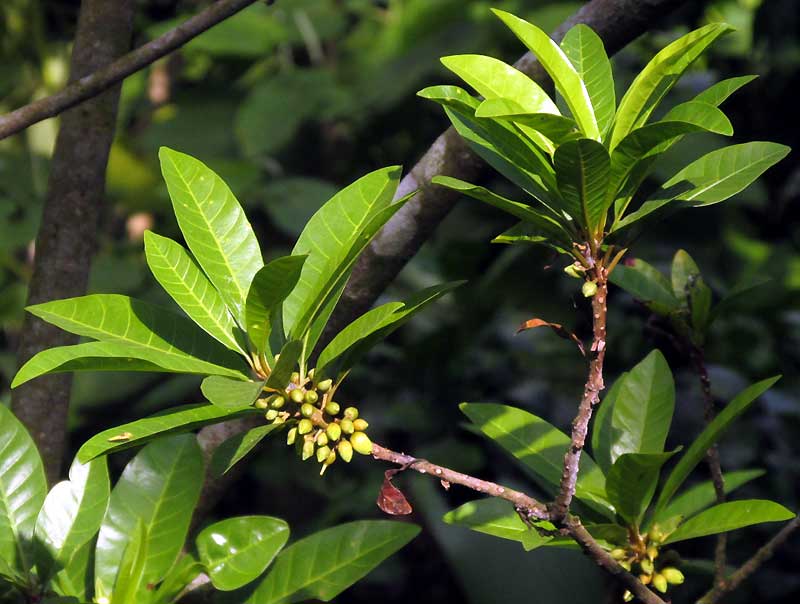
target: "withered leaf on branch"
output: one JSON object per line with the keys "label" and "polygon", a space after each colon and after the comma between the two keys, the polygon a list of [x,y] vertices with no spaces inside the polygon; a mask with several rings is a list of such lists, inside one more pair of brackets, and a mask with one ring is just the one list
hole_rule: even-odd
{"label": "withered leaf on branch", "polygon": [[413,509],[403,493],[398,488],[393,485],[392,480],[393,475],[400,471],[396,469],[394,470],[388,470],[384,473],[385,477],[377,499],[377,504],[380,509],[386,513],[392,515],[407,515],[412,513]]}
{"label": "withered leaf on branch", "polygon": [[573,341],[578,347],[582,355],[586,356],[584,346],[580,339],[572,332],[563,327],[561,324],[549,322],[539,318],[533,318],[526,321],[518,328],[517,333],[524,331],[541,327],[549,327],[558,335],[563,338]]}

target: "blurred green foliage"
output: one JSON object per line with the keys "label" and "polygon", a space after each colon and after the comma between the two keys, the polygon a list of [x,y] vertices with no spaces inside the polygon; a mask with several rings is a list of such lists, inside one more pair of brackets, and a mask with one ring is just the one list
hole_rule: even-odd
{"label": "blurred green foliage", "polygon": [[[268,258],[287,253],[305,220],[334,190],[377,167],[397,163],[409,168],[447,124],[437,107],[413,95],[425,85],[456,80],[438,63],[439,56],[473,51],[515,61],[520,46],[489,13],[490,5],[511,11],[549,31],[580,6],[579,2],[528,0],[279,0],[271,9],[260,2],[190,43],[180,52],[125,81],[117,135],[108,170],[107,196],[90,290],[123,293],[159,302],[162,293],[146,269],[141,241],[143,227],[179,237],[158,171],[157,148],[163,144],[197,156],[223,176],[246,208]],[[586,305],[575,286],[545,252],[493,247],[486,242],[511,224],[501,212],[464,199],[398,279],[390,295],[399,296],[435,282],[469,278],[469,283],[394,335],[349,380],[347,396],[367,412],[377,441],[513,485],[523,480],[500,454],[463,429],[457,402],[481,400],[517,405],[565,427],[574,413],[584,380],[584,366],[571,344],[546,333],[513,334],[521,321],[536,315],[588,334]],[[746,496],[770,498],[798,508],[800,405],[797,397],[800,362],[800,168],[793,155],[729,204],[670,217],[631,252],[664,272],[678,247],[691,252],[718,301],[734,284],[766,276],[771,280],[714,323],[706,344],[715,394],[725,401],[746,384],[779,372],[786,377],[721,446],[723,468],[764,467],[767,475],[742,489]],[[592,602],[602,579],[579,553],[534,552],[520,563],[518,549],[440,522],[442,511],[471,497],[463,492],[446,493],[421,477],[404,478],[424,533],[408,547],[349,593],[347,601],[430,602],[453,597],[472,604],[494,601],[498,592],[512,600],[546,604],[563,600],[562,588],[542,588],[541,575],[564,576],[575,602]],[[772,140],[800,149],[800,114],[795,108],[800,81],[800,15],[795,0],[716,0],[688,4],[614,58],[614,71],[625,85],[658,47],[709,20],[725,20],[740,29],[715,48],[671,94],[673,103],[685,101],[713,81],[750,72],[760,77],[726,104],[738,140]],[[302,535],[343,520],[380,516],[374,504],[383,468],[362,458],[349,473],[335,467],[322,481],[278,442],[264,448],[218,508],[219,517],[255,513],[285,517]],[[33,246],[57,124],[51,119],[0,143],[0,401],[8,402]],[[0,111],[4,112],[59,89],[65,83],[78,1],[4,0],[0,6]],[[125,374],[81,374],[74,380],[70,453],[89,436],[105,428],[172,405],[201,401],[197,378]],[[613,290],[609,323],[608,384],[655,346],[661,348],[676,374],[678,393],[672,447],[701,430],[702,410],[698,386],[687,363],[649,311],[622,291]],[[732,601],[788,602],[800,588],[800,546],[794,540]],[[134,44],[141,44],[205,5],[197,0],[140,0]],[[656,169],[655,183],[722,142],[711,134],[675,148]],[[731,561],[742,560],[770,535],[768,527],[733,534]],[[707,585],[708,575],[687,575],[687,593]],[[509,186],[487,172],[482,183],[501,193]],[[710,556],[711,540],[697,543],[696,558]]]}

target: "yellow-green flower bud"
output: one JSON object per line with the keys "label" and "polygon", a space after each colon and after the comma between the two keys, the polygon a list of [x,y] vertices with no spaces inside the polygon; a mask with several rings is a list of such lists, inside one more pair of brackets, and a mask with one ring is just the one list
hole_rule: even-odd
{"label": "yellow-green flower bud", "polygon": [[324,393],[328,391],[329,391],[332,386],[332,381],[331,379],[327,379],[322,381],[317,384],[317,388],[320,392]]}
{"label": "yellow-green flower bud", "polygon": [[285,404],[285,399],[283,396],[277,395],[270,399],[270,407],[273,409],[282,409]]}
{"label": "yellow-green flower bud", "polygon": [[258,409],[266,409],[269,405],[268,400],[263,398],[261,398],[256,400],[254,406]]}
{"label": "yellow-green flower bud", "polygon": [[316,442],[317,446],[323,446],[328,445],[328,438],[324,432],[320,430],[317,435]]}
{"label": "yellow-green flower bud", "polygon": [[336,452],[331,450],[328,456],[322,463],[323,464],[320,471],[320,477],[324,474],[328,466],[334,463],[336,459]]}
{"label": "yellow-green flower bud", "polygon": [[585,281],[582,287],[582,293],[586,298],[593,297],[596,293],[598,288],[595,281]]}
{"label": "yellow-green flower bud", "polygon": [[340,424],[342,432],[345,434],[352,434],[355,430],[353,421],[346,418],[341,420]]}
{"label": "yellow-green flower bud", "polygon": [[349,407],[344,410],[344,417],[351,420],[356,420],[358,417],[359,413],[357,408],[355,407]]}
{"label": "yellow-green flower bud", "polygon": [[682,584],[684,581],[684,576],[682,572],[676,568],[672,567],[666,567],[668,568],[663,568],[660,572],[665,578],[668,583],[673,584]]}
{"label": "yellow-green flower bud", "polygon": [[330,440],[335,441],[339,440],[341,433],[341,428],[338,424],[334,423],[330,423],[327,427],[326,432],[327,435]]}
{"label": "yellow-green flower bud", "polygon": [[275,420],[277,418],[278,414],[278,410],[272,409],[268,410],[265,415],[266,420],[271,421]]}
{"label": "yellow-green flower bud", "polygon": [[302,451],[302,460],[304,461],[308,459],[314,455],[315,445],[313,440],[305,440],[303,444]]}
{"label": "yellow-green flower bud", "polygon": [[313,414],[315,410],[314,406],[308,403],[303,403],[300,408],[301,415],[309,419]]}
{"label": "yellow-green flower bud", "polygon": [[298,384],[300,380],[300,376],[299,372],[293,372],[291,375],[290,379],[292,383]]}
{"label": "yellow-green flower bud", "polygon": [[574,263],[564,268],[564,272],[571,277],[579,279],[583,277],[585,272],[585,268],[578,263]]}
{"label": "yellow-green flower bud", "polygon": [[625,549],[619,548],[611,550],[610,555],[613,559],[618,561],[623,560],[628,557],[628,553]]}
{"label": "yellow-green flower bud", "polygon": [[353,454],[353,448],[350,442],[343,439],[338,444],[337,448],[339,455],[344,461],[348,463],[351,461]]}
{"label": "yellow-green flower bud", "polygon": [[316,457],[317,461],[321,463],[325,461],[328,457],[332,450],[327,446],[322,446],[317,448]]}
{"label": "yellow-green flower bud", "polygon": [[334,417],[338,415],[340,411],[340,406],[337,402],[331,401],[326,404],[325,408],[325,412],[330,415]]}
{"label": "yellow-green flower bud", "polygon": [[303,390],[298,388],[292,389],[289,395],[291,399],[294,403],[299,404],[303,403],[305,398],[305,394]]}
{"label": "yellow-green flower bud", "polygon": [[355,451],[356,451],[364,455],[369,455],[372,451],[372,442],[366,434],[362,432],[354,432],[350,438],[350,441]]}
{"label": "yellow-green flower bud", "polygon": [[310,433],[313,429],[313,423],[308,419],[303,418],[298,423],[298,434],[304,435]]}
{"label": "yellow-green flower bud", "polygon": [[653,560],[658,557],[659,553],[658,550],[659,549],[654,546],[650,546],[647,550],[647,555],[650,560]]}
{"label": "yellow-green flower bud", "polygon": [[318,395],[316,391],[312,390],[307,390],[304,398],[305,402],[313,405],[314,404],[318,401]]}
{"label": "yellow-green flower bud", "polygon": [[648,575],[652,574],[654,570],[654,566],[652,561],[648,559],[645,559],[640,562],[640,566],[643,572]]}
{"label": "yellow-green flower bud", "polygon": [[307,377],[312,381],[315,373],[315,368],[311,368],[307,373]]}
{"label": "yellow-green flower bud", "polygon": [[623,597],[624,602],[630,602],[633,600],[634,596],[629,590],[625,590]]}
{"label": "yellow-green flower bud", "polygon": [[287,433],[287,445],[291,445],[295,442],[298,431],[297,427],[292,427],[294,428],[289,429]]}
{"label": "yellow-green flower bud", "polygon": [[619,562],[620,566],[626,570],[630,572],[631,570],[631,565],[630,561],[626,560],[624,560]]}
{"label": "yellow-green flower bud", "polygon": [[652,579],[652,575],[648,574],[640,574],[638,578],[644,585],[648,585],[651,581]]}
{"label": "yellow-green flower bud", "polygon": [[663,574],[658,573],[653,575],[652,584],[655,589],[662,593],[666,593],[668,586],[668,582]]}
{"label": "yellow-green flower bud", "polygon": [[355,430],[358,431],[364,431],[367,429],[369,425],[367,421],[361,418],[360,418],[353,420],[353,425]]}

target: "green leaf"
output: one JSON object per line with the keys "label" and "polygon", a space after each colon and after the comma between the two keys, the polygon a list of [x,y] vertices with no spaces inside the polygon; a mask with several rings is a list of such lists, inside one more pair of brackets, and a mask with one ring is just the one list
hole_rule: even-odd
{"label": "green leaf", "polygon": [[338,193],[314,214],[304,228],[293,250],[292,255],[307,255],[298,283],[283,303],[283,325],[292,339],[300,339],[310,326],[319,310],[323,307],[343,275],[348,274],[356,257],[383,224],[400,207],[401,202],[391,203],[402,172],[399,167],[393,166],[372,172],[359,179]]}
{"label": "green leaf", "polygon": [[105,513],[109,498],[110,486],[106,459],[95,460],[85,465],[75,459],[69,471],[69,480],[58,483],[51,489],[46,498],[36,521],[35,536],[38,550],[37,561],[37,575],[44,584],[59,569],[68,567],[83,546],[92,540],[99,529]]}
{"label": "green leaf", "polygon": [[789,520],[796,515],[780,504],[766,500],[742,500],[722,503],[705,510],[682,524],[666,539],[665,544],[673,543],[699,537],[721,533],[756,524]]}
{"label": "green leaf", "polygon": [[296,370],[298,362],[303,352],[304,346],[302,341],[298,340],[293,340],[286,343],[281,350],[280,355],[265,384],[266,387],[278,390],[284,390],[290,382],[291,374]]}
{"label": "green leaf", "polygon": [[602,402],[593,427],[593,452],[602,468],[608,471],[620,456],[627,453],[662,453],[673,415],[675,400],[675,386],[669,366],[660,351],[654,350],[631,370],[619,378]]}
{"label": "green leaf", "polygon": [[565,54],[575,68],[584,84],[592,104],[598,127],[601,134],[605,134],[610,128],[613,123],[616,107],[615,90],[611,65],[601,39],[589,26],[578,24],[570,29],[564,37],[560,45]]}
{"label": "green leaf", "polygon": [[339,374],[350,369],[370,350],[377,344],[430,304],[464,283],[463,280],[435,285],[420,291],[399,302],[388,303],[369,311],[355,320],[338,333],[320,355],[317,364],[315,380],[327,373],[328,366],[336,360]]}
{"label": "green leaf", "polygon": [[572,237],[565,227],[549,216],[525,204],[508,199],[479,186],[447,176],[436,176],[432,179],[433,183],[459,191],[471,197],[500,209],[524,221],[533,225],[551,239],[567,246],[571,245]]}
{"label": "green leaf", "polygon": [[232,411],[209,404],[193,404],[171,408],[157,414],[102,431],[85,442],[78,451],[77,458],[81,463],[85,463],[101,455],[105,455],[144,444],[158,437],[191,430],[206,425],[220,422],[255,413],[255,409]]}
{"label": "green leaf", "polygon": [[663,98],[691,65],[718,37],[732,30],[728,24],[712,23],[691,32],[673,42],[657,53],[637,76],[623,97],[617,110],[616,119],[610,142],[610,150],[614,150],[621,141],[631,132],[644,124]]}
{"label": "green leaf", "polygon": [[726,99],[740,88],[757,78],[757,75],[746,75],[726,79],[714,84],[696,96],[694,100],[711,104],[717,106],[723,103]]}
{"label": "green leaf", "polygon": [[688,307],[688,296],[694,282],[702,277],[699,269],[697,265],[688,253],[684,249],[679,249],[674,255],[671,268],[671,280],[673,292],[677,298],[684,301],[684,305]]}
{"label": "green leaf", "polygon": [[609,278],[611,282],[628,292],[631,296],[640,301],[652,311],[658,314],[666,315],[680,308],[680,302],[673,293],[671,285],[664,275],[647,263],[637,258],[629,265],[617,265]]}
{"label": "green leaf", "polygon": [[775,376],[756,383],[750,386],[737,395],[706,427],[687,449],[668,477],[659,496],[656,508],[658,513],[665,508],[677,490],[696,466],[704,457],[706,452],[720,437],[735,419],[739,417],[762,394],[778,381],[781,376]]}
{"label": "green leaf", "polygon": [[[674,201],[680,194],[689,189],[685,184],[664,189],[659,189],[654,197],[643,202],[637,210],[626,215],[612,225],[611,232],[615,233],[654,213]],[[618,199],[615,205],[615,212],[617,216],[621,216],[628,204],[631,198],[626,198]]]}
{"label": "green leaf", "polygon": [[[705,481],[686,490],[672,500],[670,504],[661,510],[653,522],[660,522],[676,516],[688,519],[700,511],[713,504],[716,500],[715,488],[711,481]],[[765,474],[765,470],[743,470],[723,474],[724,489],[727,494],[750,481]]]}
{"label": "green leaf", "polygon": [[507,99],[496,98],[483,101],[475,111],[475,116],[482,118],[492,118],[509,121],[517,126],[535,142],[552,155],[554,148],[552,144],[546,141],[544,143],[540,142],[540,137],[532,135],[539,133],[557,145],[580,136],[577,124],[570,118],[552,113],[532,112],[526,111],[523,106]]}
{"label": "green leaf", "polygon": [[262,392],[264,382],[244,381],[218,376],[211,376],[204,379],[201,385],[201,391],[208,401],[220,408],[230,411],[240,410],[251,406]]}
{"label": "green leaf", "polygon": [[604,146],[599,142],[589,139],[579,139],[564,143],[555,151],[554,162],[559,190],[565,202],[568,213],[593,234],[601,233],[605,223],[605,217],[608,207],[605,200],[610,174],[610,158]]}
{"label": "green leaf", "polygon": [[[190,321],[168,310],[143,301],[116,294],[95,294],[87,296],[53,301],[28,307],[28,311],[44,320],[72,333],[105,341],[125,344],[125,349],[121,346],[110,346],[106,354],[100,354],[104,347],[93,347],[89,356],[122,356],[123,351],[127,351],[126,357],[137,358],[171,371],[190,373],[218,374],[240,377],[245,373],[245,366],[241,358],[215,341],[210,339]],[[85,349],[70,348],[62,353],[72,354]]]}
{"label": "green leaf", "polygon": [[341,525],[315,533],[291,545],[279,554],[271,570],[246,601],[247,604],[288,604],[299,601],[315,599],[327,602],[367,574],[385,559],[411,541],[419,533],[419,528],[412,524],[387,521],[360,521]]}
{"label": "green leaf", "polygon": [[33,564],[31,553],[31,544],[37,515],[45,499],[47,488],[43,467],[36,446],[25,428],[6,406],[0,404],[0,433],[2,437],[0,444],[0,557],[9,567],[26,576]]}
{"label": "green leaf", "polygon": [[111,598],[111,604],[136,604],[141,599],[137,593],[142,582],[148,557],[148,549],[149,545],[147,531],[141,519],[137,519],[135,526],[128,537],[122,557],[116,570],[116,575]]}
{"label": "green leaf", "polygon": [[158,440],[146,446],[127,466],[112,492],[108,508],[98,538],[95,563],[95,579],[107,589],[114,585],[125,550],[131,541],[136,527],[140,522],[146,535],[146,555],[136,593],[143,597],[148,583],[156,584],[163,578],[176,560],[183,546],[193,511],[198,499],[203,480],[204,471],[202,455],[194,435],[178,435]]}
{"label": "green leaf", "polygon": [[247,295],[246,304],[246,326],[248,334],[258,352],[266,352],[269,348],[269,340],[272,329],[272,321],[275,314],[279,312],[279,306],[289,295],[299,281],[303,265],[308,256],[285,256],[272,261],[260,269],[255,275]]}
{"label": "green leaf", "polygon": [[571,254],[568,250],[569,245],[561,245],[554,243],[552,239],[546,234],[544,230],[531,223],[521,222],[498,235],[491,240],[492,243],[507,244],[513,245],[518,244],[540,244],[551,248],[562,254]]}
{"label": "green leaf", "polygon": [[443,518],[446,523],[463,526],[475,531],[510,540],[520,542],[526,551],[530,551],[551,541],[551,537],[541,536],[536,530],[532,529],[525,524],[509,502],[494,497],[468,502],[449,512]]}
{"label": "green leaf", "polygon": [[171,604],[177,601],[180,594],[189,585],[204,571],[204,566],[190,554],[183,554],[171,569],[162,583],[158,585],[149,604]]}
{"label": "green leaf", "polygon": [[448,106],[463,110],[471,107],[473,111],[479,106],[480,101],[475,98],[462,88],[454,85],[438,85],[425,88],[417,92],[417,96],[436,102],[444,106]]}
{"label": "green leaf", "polygon": [[93,537],[90,541],[86,543],[74,553],[68,565],[57,573],[50,581],[49,585],[52,590],[59,595],[76,597],[82,602],[90,601],[93,588],[93,557],[97,538]]}
{"label": "green leaf", "polygon": [[163,147],[159,151],[162,172],[170,195],[177,220],[189,248],[207,276],[219,292],[240,325],[244,325],[244,309],[247,292],[254,275],[264,265],[257,239],[238,201],[221,178],[200,161],[188,155]]}
{"label": "green leaf", "polygon": [[278,554],[289,538],[289,526],[281,519],[265,516],[243,516],[223,520],[207,527],[199,534],[196,540],[197,549],[201,560],[205,566],[214,587],[223,591],[238,589],[260,576]]}
{"label": "green leaf", "polygon": [[656,490],[661,467],[676,453],[677,449],[667,453],[626,453],[619,456],[608,471],[606,482],[606,492],[609,500],[614,506],[618,514],[631,525],[639,526]]}
{"label": "green leaf", "polygon": [[[542,486],[551,491],[560,485],[564,456],[570,444],[570,438],[543,419],[519,409],[499,404],[488,404],[462,403],[459,408],[482,432],[515,457],[542,482]],[[610,507],[605,500],[605,479],[600,469],[585,451],[581,456],[579,474],[575,493],[577,497],[590,504],[599,504],[607,513]]]}
{"label": "green leaf", "polygon": [[596,140],[600,140],[600,133],[590,97],[583,80],[561,48],[541,29],[507,12],[496,9],[491,10],[507,25],[522,43],[530,49],[553,80],[557,90],[567,103],[572,114],[586,137]]}
{"label": "green leaf", "polygon": [[193,321],[210,335],[231,350],[246,354],[246,349],[240,341],[241,333],[221,296],[184,248],[173,240],[156,234],[148,230],[144,235],[145,251],[148,265],[154,276],[169,295]]}
{"label": "green leaf", "polygon": [[274,431],[282,427],[282,424],[268,424],[253,428],[247,431],[237,434],[221,443],[214,451],[210,465],[210,470],[215,476],[220,476],[226,473],[252,450],[267,436]]}
{"label": "green leaf", "polygon": [[769,168],[784,158],[791,150],[787,146],[769,142],[750,142],[726,147],[710,152],[682,169],[662,186],[669,187],[685,181],[691,184],[693,188],[679,196],[680,200],[691,202],[696,206],[704,206],[721,202],[740,192],[748,186]]}

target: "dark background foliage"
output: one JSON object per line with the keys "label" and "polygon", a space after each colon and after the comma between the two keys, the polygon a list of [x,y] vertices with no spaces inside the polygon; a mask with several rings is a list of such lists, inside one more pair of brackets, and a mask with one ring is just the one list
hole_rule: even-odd
{"label": "dark background foliage", "polygon": [[[418,88],[453,79],[437,61],[443,55],[475,51],[514,61],[524,50],[489,13],[490,5],[510,10],[549,31],[580,6],[580,2],[519,0],[281,0],[272,8],[258,3],[124,83],[117,138],[112,149],[99,243],[90,281],[90,291],[126,293],[167,303],[144,265],[142,229],[178,236],[155,155],[162,144],[197,156],[225,177],[244,205],[269,257],[287,253],[306,219],[336,189],[368,171],[388,164],[412,165],[447,123],[438,107],[414,96]],[[516,404],[567,428],[580,396],[586,367],[573,345],[546,332],[514,335],[517,324],[534,315],[562,323],[588,336],[587,306],[576,286],[543,251],[489,245],[488,240],[509,225],[506,215],[464,199],[385,295],[393,296],[444,280],[469,279],[469,283],[397,333],[354,373],[342,398],[359,404],[378,442],[486,477],[533,488],[505,456],[466,429],[456,404],[464,400]],[[780,372],[785,378],[720,443],[724,469],[765,468],[768,474],[742,490],[742,495],[771,498],[798,509],[800,406],[798,399],[800,258],[800,168],[793,154],[731,203],[675,215],[642,237],[631,253],[665,270],[678,247],[691,252],[718,296],[755,275],[772,279],[714,326],[707,353],[715,395],[723,402],[749,382]],[[468,602],[597,602],[602,578],[578,552],[524,551],[518,546],[442,524],[441,513],[472,496],[461,490],[448,493],[424,477],[400,477],[416,510],[411,519],[426,527],[420,538],[347,593],[341,601],[432,602],[447,598]],[[717,45],[672,94],[684,100],[718,79],[751,72],[761,77],[725,104],[740,140],[774,140],[800,149],[796,90],[800,89],[800,11],[795,0],[717,0],[695,3],[653,25],[653,31],[613,59],[617,81],[624,86],[655,51],[681,33],[710,20],[726,20],[739,29]],[[258,512],[287,518],[296,536],[348,519],[381,516],[374,503],[384,467],[363,458],[349,467],[338,464],[321,480],[314,465],[303,465],[281,442],[266,443],[213,513],[217,517]],[[35,236],[57,124],[51,119],[0,143],[0,400],[7,405]],[[64,86],[78,0],[5,0],[0,7],[0,111],[5,112]],[[70,425],[71,454],[87,438],[101,429],[169,406],[201,400],[195,377],[97,373],[76,375]],[[611,295],[608,383],[655,347],[663,349],[675,372],[679,398],[670,444],[686,444],[701,429],[702,409],[698,387],[687,363],[644,308],[617,289]],[[796,537],[731,601],[793,602],[800,591],[800,542]],[[200,8],[195,0],[139,0],[134,43],[144,42]],[[777,529],[768,525],[732,534],[730,561],[742,561]],[[662,176],[721,142],[711,135],[680,146],[659,167]],[[678,593],[681,599],[709,583],[700,562]],[[712,539],[692,541],[681,552],[697,560],[712,554]],[[484,181],[499,191],[508,186],[488,173]],[[125,454],[112,457],[112,467],[122,467]]]}

